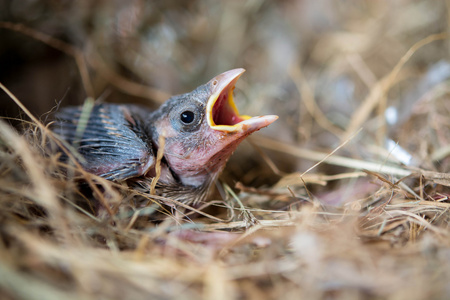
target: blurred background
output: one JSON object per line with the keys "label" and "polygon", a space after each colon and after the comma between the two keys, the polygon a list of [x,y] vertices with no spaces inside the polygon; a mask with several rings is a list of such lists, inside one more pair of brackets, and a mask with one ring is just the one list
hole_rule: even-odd
{"label": "blurred background", "polygon": [[[23,141],[0,122],[0,211],[0,299],[264,299],[450,299],[450,61],[449,24],[450,0],[261,0],[191,1],[99,0],[0,0],[0,81],[36,116],[47,124],[57,107],[82,104],[89,95],[103,102],[134,103],[156,108],[171,95],[187,92],[226,70],[244,67],[247,71],[237,83],[235,101],[241,112],[249,115],[278,114],[278,121],[245,140],[231,158],[220,181],[235,187],[237,196],[212,198],[226,200],[226,210],[218,200],[209,202],[214,219],[170,209],[163,223],[153,222],[154,205],[143,208],[133,203],[131,189],[102,186],[104,191],[96,195],[106,209],[96,216],[72,207],[80,193],[73,180],[56,171],[56,157],[31,156],[42,148],[39,138]],[[20,129],[26,117],[5,93],[0,90],[0,117]],[[349,142],[304,177],[298,176],[345,141]],[[231,198],[239,198],[247,209],[243,210]],[[396,172],[380,170],[388,163]],[[252,212],[260,222],[256,224],[247,212]],[[362,172],[370,164],[372,173]]]}
{"label": "blurred background", "polygon": [[[397,143],[408,152],[405,164],[433,167],[432,154],[444,145],[448,145],[449,133],[440,130],[449,126],[448,81],[450,77],[449,42],[445,39],[436,40],[417,50],[397,75],[391,79],[386,93],[369,110],[363,124],[352,124],[355,114],[381,81],[390,74],[403,55],[416,43],[432,34],[449,32],[449,1],[404,0],[366,1],[356,0],[334,1],[317,0],[181,1],[72,1],[0,0],[0,20],[22,24],[37,31],[66,42],[82,53],[87,63],[92,96],[108,102],[135,103],[156,107],[171,95],[189,91],[220,73],[233,68],[244,67],[247,71],[236,87],[236,102],[241,111],[251,115],[276,114],[281,118],[262,133],[280,141],[300,144],[305,147],[328,151],[344,140],[351,132],[363,127],[363,133],[357,136],[346,154],[365,159],[386,154],[389,143]],[[46,114],[57,106],[80,104],[86,99],[87,92],[74,57],[38,41],[34,32],[30,35],[0,27],[0,81],[14,93],[34,114],[45,120]],[[3,91],[0,95],[0,116],[14,118],[22,114]],[[278,159],[281,168],[287,171],[298,167],[290,161]]]}

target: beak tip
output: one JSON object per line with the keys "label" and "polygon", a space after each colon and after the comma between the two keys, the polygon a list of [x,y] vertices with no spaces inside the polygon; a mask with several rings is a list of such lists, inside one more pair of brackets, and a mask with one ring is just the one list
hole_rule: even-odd
{"label": "beak tip", "polygon": [[252,117],[251,119],[244,121],[240,123],[244,131],[248,131],[253,132],[261,129],[268,126],[274,122],[279,118],[277,115],[264,115],[266,116],[262,116]]}
{"label": "beak tip", "polygon": [[270,123],[268,124],[270,124],[277,120],[279,117],[278,115],[268,115],[266,116],[265,116],[267,121]]}
{"label": "beak tip", "polygon": [[271,124],[276,121],[279,117],[276,115],[268,115],[263,117],[265,121],[265,125],[262,127],[265,127]]}

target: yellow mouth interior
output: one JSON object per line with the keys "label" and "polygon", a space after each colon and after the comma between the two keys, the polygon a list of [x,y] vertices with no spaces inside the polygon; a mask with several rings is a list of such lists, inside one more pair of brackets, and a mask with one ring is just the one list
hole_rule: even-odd
{"label": "yellow mouth interior", "polygon": [[226,88],[220,92],[213,94],[209,99],[207,103],[206,114],[208,123],[211,128],[215,130],[231,132],[239,130],[240,126],[238,124],[243,121],[251,118],[251,116],[245,115],[240,115],[233,98],[233,92],[234,86],[232,87]]}

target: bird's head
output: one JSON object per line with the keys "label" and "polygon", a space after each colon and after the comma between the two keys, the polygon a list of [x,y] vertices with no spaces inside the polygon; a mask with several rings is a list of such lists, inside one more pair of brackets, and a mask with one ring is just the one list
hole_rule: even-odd
{"label": "bird's head", "polygon": [[164,138],[165,143],[164,150],[164,157],[171,170],[184,185],[201,186],[220,173],[229,157],[243,139],[252,133],[274,122],[279,117],[272,115],[251,117],[239,114],[233,98],[233,92],[236,82],[245,70],[241,69],[235,69],[223,73],[215,77],[205,84],[186,94],[175,96],[168,100],[155,114],[153,123],[154,141],[158,146],[160,135]]}

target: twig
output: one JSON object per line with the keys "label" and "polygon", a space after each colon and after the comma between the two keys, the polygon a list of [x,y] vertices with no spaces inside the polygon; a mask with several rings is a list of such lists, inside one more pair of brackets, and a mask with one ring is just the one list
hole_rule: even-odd
{"label": "twig", "polygon": [[361,105],[353,115],[353,117],[350,122],[345,133],[341,139],[346,140],[356,129],[361,127],[363,123],[367,120],[370,114],[379,102],[386,94],[395,82],[395,79],[398,75],[405,64],[417,50],[426,45],[437,40],[442,40],[448,37],[447,33],[440,33],[431,35],[414,44],[403,56],[389,74],[377,82],[375,86],[371,90],[370,94],[366,98]]}
{"label": "twig", "polygon": [[253,137],[253,142],[261,147],[275,151],[306,159],[313,161],[323,161],[324,163],[351,168],[359,170],[364,170],[364,169],[375,172],[385,173],[397,176],[404,177],[413,173],[412,171],[395,166],[373,162],[359,160],[335,155],[331,156],[327,153],[319,152],[306,149],[302,149],[298,146],[281,142],[274,143],[275,140],[259,136]]}

